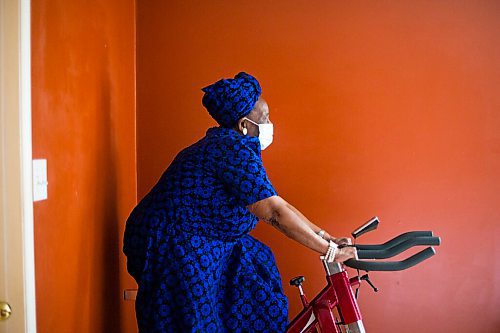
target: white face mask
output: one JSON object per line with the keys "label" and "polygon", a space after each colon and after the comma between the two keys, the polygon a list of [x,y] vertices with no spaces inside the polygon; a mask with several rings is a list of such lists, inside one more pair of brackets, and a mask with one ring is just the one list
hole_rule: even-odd
{"label": "white face mask", "polygon": [[261,150],[265,150],[273,141],[273,124],[271,123],[259,124],[245,117],[244,119],[245,119],[259,127],[259,139],[261,147]]}

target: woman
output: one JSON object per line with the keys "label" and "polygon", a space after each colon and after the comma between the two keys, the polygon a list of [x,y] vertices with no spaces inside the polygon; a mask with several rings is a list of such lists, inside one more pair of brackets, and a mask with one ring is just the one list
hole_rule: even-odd
{"label": "woman", "polygon": [[204,88],[203,104],[220,126],[208,130],[204,138],[180,152],[153,188],[132,212],[127,222],[124,241],[124,252],[128,257],[127,268],[139,285],[136,303],[136,313],[140,332],[285,332],[287,324],[287,299],[283,293],[280,276],[271,249],[249,235],[259,219],[267,222],[291,238],[332,260],[342,261],[355,256],[355,249],[348,247],[336,250],[336,243],[347,243],[347,239],[335,239],[312,223],[277,194],[270,182],[262,165],[261,152],[272,142],[273,134],[267,103],[261,98],[261,87],[255,78],[245,73],[240,73],[233,79],[224,79]]}

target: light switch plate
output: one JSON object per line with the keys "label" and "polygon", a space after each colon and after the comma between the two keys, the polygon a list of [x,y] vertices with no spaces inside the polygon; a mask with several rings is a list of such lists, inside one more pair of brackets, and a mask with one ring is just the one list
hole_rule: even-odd
{"label": "light switch plate", "polygon": [[37,159],[33,161],[33,201],[39,201],[44,200],[48,198],[48,191],[47,168],[47,159]]}

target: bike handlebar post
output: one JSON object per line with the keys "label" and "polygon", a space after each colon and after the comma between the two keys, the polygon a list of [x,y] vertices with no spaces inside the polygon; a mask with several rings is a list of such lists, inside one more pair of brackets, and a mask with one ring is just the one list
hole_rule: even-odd
{"label": "bike handlebar post", "polygon": [[329,276],[328,278],[332,284],[337,295],[338,303],[338,310],[343,320],[347,332],[354,333],[365,333],[365,331],[360,312],[352,290],[351,283],[346,272],[343,268],[342,271]]}
{"label": "bike handlebar post", "polygon": [[330,262],[330,263],[325,260],[322,260],[327,276],[331,276],[337,273],[344,271],[344,269],[342,265],[338,263],[334,262]]}

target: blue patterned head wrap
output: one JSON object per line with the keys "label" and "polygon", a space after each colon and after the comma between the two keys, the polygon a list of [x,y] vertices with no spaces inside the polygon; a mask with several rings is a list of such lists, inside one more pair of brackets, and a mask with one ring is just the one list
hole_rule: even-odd
{"label": "blue patterned head wrap", "polygon": [[221,126],[229,128],[233,127],[239,119],[249,114],[254,107],[261,94],[261,88],[257,80],[252,76],[244,72],[240,72],[232,79],[222,79],[202,89],[205,93],[202,100],[203,104],[210,114]]}

